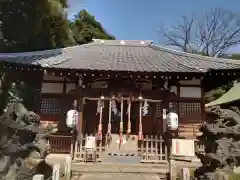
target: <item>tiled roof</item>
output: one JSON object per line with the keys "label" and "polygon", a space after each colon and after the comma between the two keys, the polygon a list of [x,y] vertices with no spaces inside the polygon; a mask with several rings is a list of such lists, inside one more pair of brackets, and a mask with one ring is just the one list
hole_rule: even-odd
{"label": "tiled roof", "polygon": [[6,53],[0,54],[0,61],[4,61],[12,63],[22,63],[26,64],[39,65],[43,67],[71,69],[92,70],[118,71],[151,72],[206,72],[211,69],[240,69],[240,61],[236,60],[222,59],[203,56],[166,49],[152,44],[152,41],[135,41],[105,40],[96,40],[93,42],[88,44],[59,49],[33,52],[19,53]]}
{"label": "tiled roof", "polygon": [[218,99],[214,101],[207,104],[205,104],[205,107],[217,106],[223,104],[231,103],[237,101],[239,101],[240,99],[240,83],[236,83],[231,89],[224,94]]}

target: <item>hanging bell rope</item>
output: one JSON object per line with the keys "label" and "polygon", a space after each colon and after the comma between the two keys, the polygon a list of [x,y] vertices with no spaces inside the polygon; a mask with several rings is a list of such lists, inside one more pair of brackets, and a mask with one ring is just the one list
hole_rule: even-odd
{"label": "hanging bell rope", "polygon": [[108,128],[108,133],[110,136],[111,132],[111,120],[112,106],[112,102],[113,101],[109,100],[109,115]]}
{"label": "hanging bell rope", "polygon": [[120,150],[122,143],[123,145],[123,98],[121,98],[121,110],[120,125],[119,140],[119,148]]}
{"label": "hanging bell rope", "polygon": [[120,124],[120,133],[124,132],[123,131],[123,99],[121,99],[121,111]]}
{"label": "hanging bell rope", "polygon": [[105,101],[100,101],[100,114],[99,121],[98,132],[98,136],[101,141],[102,138],[102,122],[103,108],[103,104],[101,104]]}
{"label": "hanging bell rope", "polygon": [[140,102],[139,113],[139,133],[138,138],[139,140],[143,140],[142,124],[142,102]]}
{"label": "hanging bell rope", "polygon": [[128,100],[128,125],[127,134],[130,134],[131,132],[131,102],[132,101]]}

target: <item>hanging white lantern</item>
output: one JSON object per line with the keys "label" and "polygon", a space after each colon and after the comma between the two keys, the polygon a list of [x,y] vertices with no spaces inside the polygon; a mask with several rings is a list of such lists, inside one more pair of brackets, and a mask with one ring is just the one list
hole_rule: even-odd
{"label": "hanging white lantern", "polygon": [[78,112],[75,110],[69,110],[67,113],[66,123],[67,127],[72,128],[75,126],[76,126],[78,118]]}
{"label": "hanging white lantern", "polygon": [[179,125],[178,119],[178,115],[176,113],[172,112],[170,112],[167,116],[167,124],[169,129],[172,130],[177,130]]}

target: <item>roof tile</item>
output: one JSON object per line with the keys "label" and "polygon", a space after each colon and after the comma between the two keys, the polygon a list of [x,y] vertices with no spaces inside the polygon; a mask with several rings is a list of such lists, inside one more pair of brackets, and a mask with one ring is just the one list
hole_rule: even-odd
{"label": "roof tile", "polygon": [[124,41],[124,45],[120,40],[94,40],[94,42],[87,44],[65,48],[43,51],[20,53],[0,54],[0,61],[4,61],[12,63],[20,63],[38,65],[45,67],[72,69],[95,70],[129,71],[154,72],[206,72],[210,69],[240,69],[240,61],[236,60],[231,60],[208,57],[170,50],[153,45],[151,41]]}

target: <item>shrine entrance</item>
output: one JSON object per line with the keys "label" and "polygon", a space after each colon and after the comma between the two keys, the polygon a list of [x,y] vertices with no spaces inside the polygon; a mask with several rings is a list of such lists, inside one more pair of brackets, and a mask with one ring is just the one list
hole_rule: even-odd
{"label": "shrine entrance", "polygon": [[[125,134],[138,135],[140,129],[143,134],[148,135],[163,134],[166,125],[163,120],[162,117],[163,102],[160,100],[154,100],[148,101],[148,99],[139,101],[138,99],[131,102],[130,112],[130,116],[128,112],[128,101],[125,97],[122,104],[123,109],[121,114],[121,101],[115,101],[116,111],[115,113],[111,104],[111,108],[109,102],[110,102],[109,98],[105,97],[102,101],[102,106],[101,131],[103,135],[110,133],[115,133],[119,134],[120,130]],[[83,113],[83,132],[89,134],[97,134],[100,121],[100,111],[99,113],[100,108],[98,108],[99,104],[99,98],[93,98],[87,99],[85,101]],[[141,103],[141,119],[140,116],[140,101]],[[144,106],[145,100],[147,103],[147,107]]]}
{"label": "shrine entrance", "polygon": [[[110,119],[111,127],[111,133],[115,134],[119,134],[120,130],[121,114],[121,110],[120,112],[121,107],[121,103],[116,103],[116,109],[118,109],[119,110],[115,112],[111,112],[111,121]],[[138,124],[139,110],[139,103],[135,102],[131,103],[130,121],[131,123],[131,132],[128,133],[136,135],[138,133],[137,126],[138,128],[137,122]],[[128,103],[127,101],[123,101],[123,115],[122,119],[123,127],[123,134],[127,134],[129,117],[128,114]],[[106,131],[108,128],[108,124],[106,120],[109,118],[109,111],[113,111],[111,110],[109,110],[108,102],[105,101],[104,106],[105,106],[103,114],[103,120],[104,118],[105,122],[103,122],[103,128],[105,131],[105,133],[107,133]]]}
{"label": "shrine entrance", "polygon": [[156,126],[162,125],[160,117],[162,105],[161,104],[162,100],[142,99],[131,99],[127,97],[115,98],[104,97],[103,99],[97,98],[86,98],[85,102],[84,107],[83,115],[84,123],[83,131],[88,134],[94,134],[101,133],[102,135],[115,133],[120,134],[118,133],[133,135],[139,135],[144,133],[150,135],[161,133],[156,131]]}
{"label": "shrine entrance", "polygon": [[[166,152],[164,148],[164,141],[162,135],[156,131],[156,126],[160,131],[162,123],[155,112],[161,107],[162,100],[143,99],[142,97],[134,99],[127,97],[122,97],[118,98],[114,97],[105,97],[101,96],[100,98],[94,98],[86,97],[84,106],[83,117],[85,123],[84,130],[86,134],[95,136],[101,143],[99,148],[101,152],[106,152],[101,154],[101,161],[111,162],[115,159],[108,156],[128,156],[127,161],[141,162],[141,158],[146,158],[146,154],[152,155],[156,158],[161,159],[165,158],[164,152]],[[161,154],[161,158],[160,158],[159,154]]]}
{"label": "shrine entrance", "polygon": [[115,161],[116,159],[129,162],[158,162],[167,161],[167,143],[164,141],[167,124],[163,114],[164,113],[163,109],[167,109],[168,101],[165,100],[176,97],[174,93],[170,92],[155,90],[136,91],[125,89],[94,89],[87,91],[80,90],[80,98],[82,103],[82,129],[76,144],[77,150],[74,156],[81,161],[85,158],[86,142],[89,136],[96,138],[96,148],[98,160],[99,161],[110,163]]}

